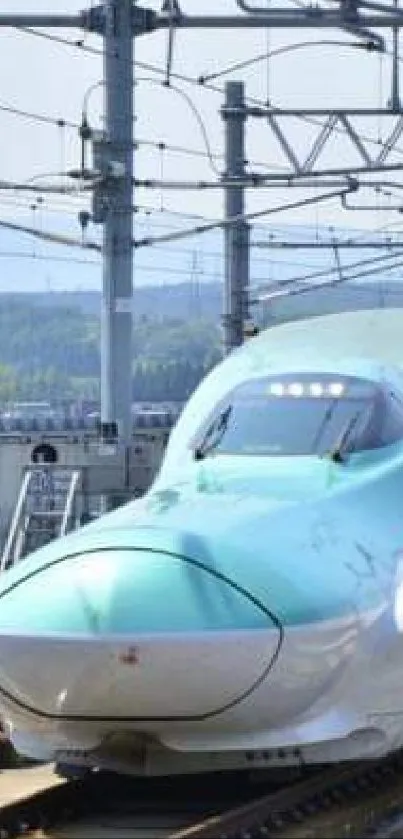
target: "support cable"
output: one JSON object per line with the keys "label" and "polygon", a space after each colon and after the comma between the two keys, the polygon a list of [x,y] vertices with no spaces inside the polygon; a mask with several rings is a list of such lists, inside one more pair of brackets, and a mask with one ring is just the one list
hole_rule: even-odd
{"label": "support cable", "polygon": [[61,234],[57,234],[44,231],[31,226],[23,225],[13,222],[4,220],[0,220],[0,227],[14,231],[26,233],[40,239],[57,244],[66,245],[72,247],[78,247],[89,250],[94,250],[98,252],[102,251],[101,245],[95,242],[85,241]]}
{"label": "support cable", "polygon": [[266,60],[301,49],[322,46],[332,46],[349,47],[357,49],[365,49],[369,51],[373,51],[368,44],[362,44],[353,42],[330,39],[324,39],[317,41],[304,41],[282,46],[276,49],[270,50],[243,61],[232,64],[225,68],[214,73],[198,77],[198,83],[203,85],[207,82],[244,69]]}
{"label": "support cable", "polygon": [[146,237],[137,240],[135,239],[133,243],[134,248],[138,248],[152,245],[164,242],[174,241],[210,231],[214,229],[223,229],[237,222],[246,222],[253,219],[309,205],[316,204],[335,198],[340,198],[343,194],[347,194],[355,190],[355,186],[348,186],[343,190],[338,190],[321,195],[303,199],[276,207],[271,207],[227,219],[196,226],[187,230],[178,231],[160,236],[154,237]]}
{"label": "support cable", "polygon": [[[155,245],[165,242],[175,241],[217,229],[224,229],[239,221],[248,221],[252,219],[318,203],[340,197],[343,193],[352,191],[352,186],[344,190],[340,190],[275,207],[271,207],[223,220],[219,220],[186,230],[176,231],[158,236],[146,237],[132,241],[133,248],[137,249],[143,247]],[[27,233],[58,244],[63,244],[92,250],[101,251],[102,247],[99,243],[79,240],[59,234],[50,233],[31,227],[4,220],[0,222],[0,227],[5,227],[9,229]]]}
{"label": "support cable", "polygon": [[[75,48],[93,55],[102,56],[103,52],[101,49],[84,44],[82,40],[74,41],[59,36],[41,32],[33,28],[21,27],[14,27],[28,34],[57,42],[66,46]],[[172,72],[171,77],[177,80],[191,85],[200,87],[223,97],[225,92],[223,88],[208,82],[202,84],[198,78],[192,77],[182,73]],[[165,77],[165,69],[149,62],[135,60],[134,66],[146,71]],[[297,119],[307,124],[319,126],[324,126],[320,119],[314,117],[299,115]],[[268,104],[260,98],[247,95],[246,100],[249,104],[263,107]],[[373,145],[379,146],[379,141],[361,132],[359,134],[360,138]],[[345,129],[340,126],[336,126],[334,130],[336,133],[345,135]],[[403,154],[403,149],[396,147],[394,151]],[[391,51],[386,49],[385,54],[392,55]],[[403,57],[398,59],[403,62]],[[274,109],[274,103],[271,103]]]}
{"label": "support cable", "polygon": [[250,305],[254,305],[259,304],[267,300],[280,299],[314,291],[321,289],[333,288],[333,287],[365,276],[366,277],[379,273],[385,270],[390,271],[400,268],[403,264],[402,260],[397,262],[389,266],[381,266],[363,271],[351,276],[338,276],[335,280],[322,282],[315,284],[308,284],[294,288],[290,288],[283,290],[274,291],[250,300]]}
{"label": "support cable", "polygon": [[[393,260],[403,255],[403,249],[389,254],[382,254],[381,256],[362,259],[358,261],[344,266],[344,277],[348,271],[365,266],[372,266],[386,263],[386,267],[389,260]],[[331,275],[336,273],[340,273],[338,264],[334,267],[320,270],[307,274],[296,276],[278,282],[278,286],[282,288],[298,283]]]}
{"label": "support cable", "polygon": [[135,82],[145,82],[158,85],[159,86],[173,91],[183,99],[193,114],[198,124],[206,150],[206,154],[211,167],[216,174],[220,176],[221,174],[214,162],[214,156],[212,152],[206,127],[200,112],[192,100],[191,96],[176,86],[171,83],[168,84],[164,82],[160,83],[156,80],[150,77],[138,77]]}

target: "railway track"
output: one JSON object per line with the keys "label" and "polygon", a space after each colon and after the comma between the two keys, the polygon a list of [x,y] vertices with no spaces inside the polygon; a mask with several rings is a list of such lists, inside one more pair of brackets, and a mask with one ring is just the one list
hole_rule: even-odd
{"label": "railway track", "polygon": [[247,784],[238,777],[229,776],[201,781],[198,777],[170,779],[138,779],[100,773],[81,780],[62,783],[58,786],[19,800],[0,809],[0,839],[23,836],[47,837],[51,839],[95,837],[115,839],[134,837],[166,837],[183,827],[200,822],[217,812],[226,811],[238,801],[249,801],[257,791],[255,785]]}
{"label": "railway track", "polygon": [[265,839],[285,837],[292,839],[322,837],[403,837],[403,752],[381,761],[328,768],[318,771],[302,769],[298,774],[285,772],[281,778],[277,773],[260,780],[236,776],[219,776],[203,778],[137,779],[97,773],[84,780],[63,783],[0,808],[0,838],[5,839],[27,836],[43,839],[143,839],[163,837],[170,839]]}

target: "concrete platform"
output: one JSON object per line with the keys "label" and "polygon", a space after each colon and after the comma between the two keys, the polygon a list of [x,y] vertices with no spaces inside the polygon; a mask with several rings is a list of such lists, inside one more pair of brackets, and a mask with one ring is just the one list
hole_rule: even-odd
{"label": "concrete platform", "polygon": [[29,796],[48,788],[52,788],[67,782],[63,779],[55,775],[53,769],[53,765],[45,765],[45,766],[9,769],[0,771],[0,808],[16,802]]}

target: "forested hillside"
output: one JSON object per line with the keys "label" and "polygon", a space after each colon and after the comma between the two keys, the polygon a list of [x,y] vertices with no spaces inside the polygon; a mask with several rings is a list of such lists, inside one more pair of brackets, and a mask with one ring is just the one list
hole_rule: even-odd
{"label": "forested hillside", "polygon": [[[177,318],[204,318],[210,320],[215,320],[219,318],[222,310],[222,302],[223,292],[221,284],[213,282],[209,283],[184,282],[180,283],[135,288],[133,299],[133,315],[138,318],[145,316]],[[40,292],[32,293],[0,293],[0,301],[12,302],[21,300],[42,307],[52,307],[56,305],[78,308],[88,314],[99,315],[100,307],[100,293],[96,291],[82,290],[44,293]]]}
{"label": "forested hillside", "polygon": [[[0,295],[0,401],[29,399],[94,398],[99,397],[100,351],[100,322],[96,305],[72,305],[70,296],[53,294],[46,297],[42,295]],[[213,366],[220,356],[220,330],[218,318],[199,315],[201,311],[191,312],[183,305],[178,313],[173,309],[167,314],[162,314],[160,305],[156,305],[155,294],[146,310],[134,318],[134,334],[132,364],[133,374],[133,400],[183,400],[189,395],[205,372]],[[100,299],[97,294],[91,303]]]}
{"label": "forested hillside", "polygon": [[[42,294],[0,294],[0,403],[9,400],[98,398],[100,367],[100,310],[101,298],[98,292],[83,291]],[[133,377],[133,401],[183,400],[190,394],[205,372],[215,364],[221,355],[221,334],[222,288],[219,283],[187,283],[136,289],[133,302],[134,330],[132,363]],[[276,299],[253,310],[257,322],[264,325],[320,313],[373,306],[403,306],[403,284],[397,280],[378,283],[354,283],[319,289],[305,289],[303,294]]]}

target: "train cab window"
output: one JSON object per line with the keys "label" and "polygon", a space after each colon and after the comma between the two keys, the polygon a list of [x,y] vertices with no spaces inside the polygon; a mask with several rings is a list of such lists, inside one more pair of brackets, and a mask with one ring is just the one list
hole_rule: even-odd
{"label": "train cab window", "polygon": [[344,453],[379,448],[403,438],[403,401],[386,386],[356,377],[305,373],[248,380],[237,386],[215,407],[192,440],[191,447],[196,460],[219,454],[280,456],[317,454],[322,455],[340,450]]}

